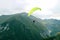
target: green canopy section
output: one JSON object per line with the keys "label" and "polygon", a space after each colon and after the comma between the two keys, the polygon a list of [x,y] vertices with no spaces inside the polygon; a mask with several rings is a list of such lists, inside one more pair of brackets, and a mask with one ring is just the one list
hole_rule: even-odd
{"label": "green canopy section", "polygon": [[33,15],[33,11],[34,13],[36,10],[40,10],[41,12],[41,8],[36,7],[32,8],[29,12],[28,15],[29,17],[32,13]]}

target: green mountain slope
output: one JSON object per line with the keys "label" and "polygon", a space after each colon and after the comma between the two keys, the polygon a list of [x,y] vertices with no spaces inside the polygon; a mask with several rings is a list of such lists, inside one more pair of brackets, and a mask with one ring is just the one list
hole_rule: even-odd
{"label": "green mountain slope", "polygon": [[39,19],[33,16],[28,17],[26,13],[22,13],[20,14],[11,15],[5,16],[1,16],[0,19],[1,17],[0,24],[0,40],[43,40],[43,38],[47,38],[49,35],[47,28],[40,22],[37,22],[39,21],[35,19]]}
{"label": "green mountain slope", "polygon": [[51,35],[54,35],[52,36],[56,35],[56,33],[60,32],[60,20],[52,19],[47,19],[42,21],[46,27],[50,30],[51,30]]}

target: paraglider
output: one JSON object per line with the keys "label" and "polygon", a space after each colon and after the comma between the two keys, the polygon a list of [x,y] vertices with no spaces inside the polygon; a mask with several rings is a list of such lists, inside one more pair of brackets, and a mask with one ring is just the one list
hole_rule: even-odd
{"label": "paraglider", "polygon": [[35,20],[33,20],[33,23],[35,23]]}
{"label": "paraglider", "polygon": [[37,10],[40,10],[41,12],[41,8],[35,7],[33,8],[29,11],[28,16],[29,16],[34,12]]}

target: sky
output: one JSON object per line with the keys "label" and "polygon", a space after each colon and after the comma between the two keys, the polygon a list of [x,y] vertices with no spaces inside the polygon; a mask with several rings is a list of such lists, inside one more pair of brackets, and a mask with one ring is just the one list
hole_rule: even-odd
{"label": "sky", "polygon": [[32,9],[31,8],[35,7],[39,7],[43,10],[39,11],[40,10],[35,11],[32,15],[38,18],[45,19],[51,19],[49,18],[59,19],[60,21],[60,0],[0,0],[0,15],[7,15],[19,13],[24,12],[30,12],[28,11]]}

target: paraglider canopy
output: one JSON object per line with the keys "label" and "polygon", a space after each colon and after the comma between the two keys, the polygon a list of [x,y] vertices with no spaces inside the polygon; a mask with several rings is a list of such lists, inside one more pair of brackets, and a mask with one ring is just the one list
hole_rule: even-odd
{"label": "paraglider canopy", "polygon": [[33,8],[29,11],[28,16],[29,16],[34,12],[37,10],[40,10],[41,12],[41,8],[35,7]]}

